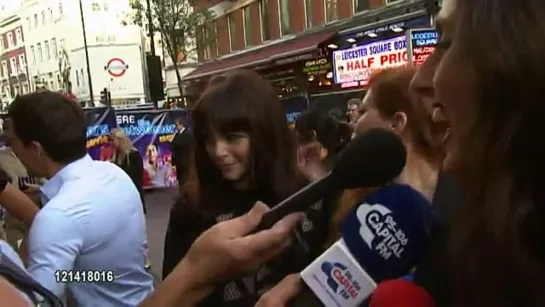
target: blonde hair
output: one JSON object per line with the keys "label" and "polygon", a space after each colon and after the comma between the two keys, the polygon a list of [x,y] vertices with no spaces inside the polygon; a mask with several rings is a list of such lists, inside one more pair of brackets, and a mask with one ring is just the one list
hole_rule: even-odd
{"label": "blonde hair", "polygon": [[117,140],[118,144],[117,148],[114,148],[114,154],[112,155],[111,162],[118,164],[120,164],[131,151],[135,151],[137,150],[134,146],[131,140],[125,133],[122,128],[115,128],[111,130],[109,137],[113,140]]}

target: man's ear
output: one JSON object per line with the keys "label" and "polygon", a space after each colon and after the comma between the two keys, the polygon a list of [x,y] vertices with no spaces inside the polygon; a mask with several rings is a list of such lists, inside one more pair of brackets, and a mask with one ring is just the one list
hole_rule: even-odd
{"label": "man's ear", "polygon": [[403,133],[406,127],[407,123],[407,115],[403,112],[396,112],[393,117],[390,124],[390,128],[398,135]]}

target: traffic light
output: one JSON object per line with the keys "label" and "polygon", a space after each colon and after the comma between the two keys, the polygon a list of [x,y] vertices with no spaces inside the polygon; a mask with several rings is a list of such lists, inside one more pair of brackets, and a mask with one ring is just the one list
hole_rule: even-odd
{"label": "traffic light", "polygon": [[110,106],[111,102],[111,95],[108,89],[106,88],[105,88],[101,91],[100,102],[102,104],[108,106]]}

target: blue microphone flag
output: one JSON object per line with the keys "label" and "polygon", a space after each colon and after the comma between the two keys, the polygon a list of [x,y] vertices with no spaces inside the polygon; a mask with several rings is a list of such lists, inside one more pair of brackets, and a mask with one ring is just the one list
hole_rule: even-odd
{"label": "blue microphone flag", "polygon": [[408,273],[416,264],[425,251],[433,218],[433,211],[429,202],[417,191],[407,185],[397,184],[389,184],[372,193],[358,206],[353,209],[341,226],[342,237],[349,251],[357,261],[377,283],[387,279],[398,278]]}

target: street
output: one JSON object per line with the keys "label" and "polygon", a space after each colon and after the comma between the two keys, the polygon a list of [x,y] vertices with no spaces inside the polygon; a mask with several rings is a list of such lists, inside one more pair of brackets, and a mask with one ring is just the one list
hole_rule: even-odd
{"label": "street", "polygon": [[170,209],[173,203],[173,199],[177,193],[177,188],[171,188],[169,189],[159,189],[146,192],[145,198],[147,209],[147,215],[146,215],[148,239],[149,251],[149,257],[152,263],[151,272],[154,277],[159,281],[162,280],[162,265],[164,240],[169,217]]}

